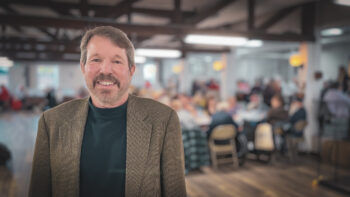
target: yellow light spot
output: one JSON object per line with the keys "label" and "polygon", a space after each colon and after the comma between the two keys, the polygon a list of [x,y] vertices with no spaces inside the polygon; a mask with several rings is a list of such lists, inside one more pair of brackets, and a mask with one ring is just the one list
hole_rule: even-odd
{"label": "yellow light spot", "polygon": [[181,65],[176,65],[172,67],[172,71],[177,74],[182,72],[183,70],[183,66]]}
{"label": "yellow light spot", "polygon": [[289,61],[290,65],[294,67],[298,67],[302,65],[304,62],[302,56],[299,54],[293,54],[295,55],[291,55]]}
{"label": "yellow light spot", "polygon": [[213,69],[216,71],[220,71],[225,67],[223,63],[220,61],[215,61],[213,64]]}

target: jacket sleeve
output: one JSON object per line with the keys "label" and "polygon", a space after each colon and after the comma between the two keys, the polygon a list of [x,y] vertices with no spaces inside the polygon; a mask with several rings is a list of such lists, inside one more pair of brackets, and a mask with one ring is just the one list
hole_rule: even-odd
{"label": "jacket sleeve", "polygon": [[51,177],[50,158],[49,149],[50,151],[48,131],[46,126],[44,113],[40,118],[39,122],[35,147],[33,160],[32,167],[32,172],[29,191],[29,197],[47,197],[51,196]]}
{"label": "jacket sleeve", "polygon": [[166,128],[161,159],[161,172],[162,196],[169,197],[176,196],[181,197],[186,196],[186,191],[184,171],[184,152],[182,138],[182,134],[180,126],[179,119],[176,113],[172,111]]}

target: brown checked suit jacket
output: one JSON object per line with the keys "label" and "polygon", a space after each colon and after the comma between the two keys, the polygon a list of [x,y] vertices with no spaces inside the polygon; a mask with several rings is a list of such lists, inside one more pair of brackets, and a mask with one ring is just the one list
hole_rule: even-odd
{"label": "brown checked suit jacket", "polygon": [[[164,105],[152,100],[129,95],[127,110],[127,141],[126,164],[125,187],[125,197],[129,197],[186,196],[186,192],[184,174],[184,162],[183,149],[180,125],[176,112]],[[29,197],[79,197],[80,156],[83,136],[88,113],[88,98],[71,101],[54,108],[43,113],[40,118],[34,155]]]}

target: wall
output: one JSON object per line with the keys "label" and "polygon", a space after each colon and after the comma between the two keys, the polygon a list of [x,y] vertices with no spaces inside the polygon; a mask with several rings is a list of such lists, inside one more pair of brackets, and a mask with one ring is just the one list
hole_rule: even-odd
{"label": "wall", "polygon": [[[45,93],[38,89],[38,83],[37,72],[38,66],[58,66],[59,70],[59,84],[58,93],[62,96],[67,95],[71,96],[77,92],[81,87],[85,87],[85,83],[80,68],[79,64],[69,63],[61,63],[57,64],[49,63],[18,63],[18,65],[12,67],[9,71],[9,87],[10,91],[15,91],[19,86],[23,86],[27,88],[27,92],[31,95],[42,95]],[[27,87],[26,83],[26,76],[25,71],[27,67],[28,71],[29,83]]]}
{"label": "wall", "polygon": [[335,80],[337,79],[338,71],[338,67],[340,67],[340,65],[346,66],[347,68],[350,58],[350,43],[337,43],[339,44],[327,45],[322,46],[321,57],[321,64],[320,69],[323,73],[324,77],[322,77],[326,80]]}
{"label": "wall", "polygon": [[295,68],[291,67],[289,64],[288,56],[283,53],[279,53],[280,49],[274,52],[268,52],[261,50],[256,52],[245,49],[236,49],[231,52],[228,56],[228,66],[227,71],[228,79],[227,81],[228,85],[227,90],[229,95],[232,95],[236,93],[235,85],[238,80],[244,80],[248,82],[253,85],[255,80],[260,78],[266,81],[270,79],[277,79],[284,83],[292,81],[293,78],[296,77],[296,72]]}
{"label": "wall", "polygon": [[9,69],[8,76],[8,80],[9,90],[12,92],[19,88],[20,86],[26,87],[26,82],[25,67],[20,65],[15,65]]}

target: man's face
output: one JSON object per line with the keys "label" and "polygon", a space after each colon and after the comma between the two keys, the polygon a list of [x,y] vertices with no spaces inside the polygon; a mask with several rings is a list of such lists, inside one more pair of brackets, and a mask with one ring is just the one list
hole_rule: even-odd
{"label": "man's face", "polygon": [[87,56],[85,65],[81,64],[81,68],[89,91],[93,102],[98,107],[114,107],[119,105],[126,101],[128,97],[128,88],[135,70],[135,65],[129,70],[127,57],[125,49],[123,49],[114,44],[110,39],[102,36],[93,36],[90,40],[87,46]]}
{"label": "man's face", "polygon": [[279,100],[280,99],[275,98],[277,97],[272,97],[271,102],[271,103],[272,108],[277,108],[281,106],[281,104]]}

